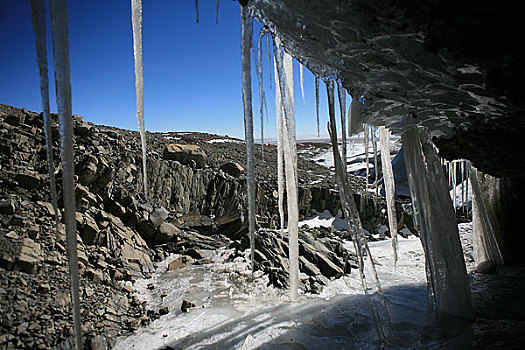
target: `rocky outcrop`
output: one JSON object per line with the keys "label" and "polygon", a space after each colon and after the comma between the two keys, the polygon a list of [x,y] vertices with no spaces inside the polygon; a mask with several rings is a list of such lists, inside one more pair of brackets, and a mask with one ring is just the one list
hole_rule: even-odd
{"label": "rocky outcrop", "polygon": [[171,160],[176,161],[182,164],[190,166],[194,168],[204,168],[207,159],[206,155],[199,146],[195,145],[169,144],[164,147],[163,153],[163,158],[167,160]]}

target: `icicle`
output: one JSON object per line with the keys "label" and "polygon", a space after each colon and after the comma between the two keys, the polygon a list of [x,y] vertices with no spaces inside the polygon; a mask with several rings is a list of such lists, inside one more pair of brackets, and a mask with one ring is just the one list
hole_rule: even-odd
{"label": "icicle", "polygon": [[394,261],[397,265],[398,257],[397,225],[395,203],[394,199],[395,191],[395,183],[390,154],[390,132],[382,125],[379,129],[379,139],[381,155],[383,175],[387,206],[389,226],[392,240],[392,245],[394,256]]}
{"label": "icicle", "polygon": [[242,80],[243,100],[246,148],[247,156],[247,180],[249,229],[251,256],[251,263],[252,273],[254,269],[255,233],[256,224],[255,211],[255,195],[254,160],[254,150],[253,127],[252,107],[251,74],[250,52],[252,36],[252,23],[247,6],[241,6],[241,43],[242,65]]}
{"label": "icicle", "polygon": [[259,86],[260,113],[261,131],[261,147],[262,159],[264,162],[264,118],[263,109],[264,105],[265,97],[263,86],[263,70],[262,51],[261,42],[266,30],[263,27],[260,31],[258,41],[257,50],[258,48],[257,57],[257,78]]}
{"label": "icicle", "polygon": [[48,66],[47,58],[46,37],[45,10],[44,0],[31,0],[33,31],[34,29],[37,55],[40,78],[40,85],[44,125],[44,129],[46,141],[47,160],[50,183],[50,190],[52,202],[55,214],[55,219],[56,227],[58,227],[58,212],[56,188],[56,182],[54,172],[54,163],[51,126],[49,99],[49,89]]}
{"label": "icicle", "polygon": [[456,188],[457,184],[456,177],[456,166],[457,162],[453,160],[452,165],[452,179],[453,197],[453,207],[455,212],[456,210],[456,199],[457,201],[456,194]]}
{"label": "icicle", "polygon": [[338,91],[338,97],[340,109],[341,127],[341,135],[343,159],[344,163],[344,167],[345,173],[347,170],[347,165],[348,161],[347,156],[346,125],[346,92],[343,87],[341,81],[337,81]]}
{"label": "icicle", "polygon": [[461,193],[461,212],[465,213],[465,162],[463,159],[460,164],[460,169]]}
{"label": "icicle", "polygon": [[328,104],[330,119],[328,124],[329,128],[336,171],[336,176],[343,214],[347,223],[352,236],[352,240],[358,257],[359,271],[362,285],[376,329],[377,334],[379,341],[386,342],[390,337],[390,319],[388,311],[383,295],[381,287],[368,245],[356,205],[351,191],[346,180],[346,178],[338,148],[336,123],[335,118],[335,98],[333,82],[328,80],[327,85]]}
{"label": "icicle", "polygon": [[465,207],[466,213],[466,217],[468,221],[469,217],[469,213],[468,200],[469,191],[470,173],[470,168],[469,163],[467,160],[465,166],[466,173],[465,176],[466,180],[465,181],[465,185],[466,191],[465,189],[466,203],[466,209]]}
{"label": "icicle", "polygon": [[349,115],[348,132],[349,136],[355,135],[363,130],[363,124],[361,112],[362,112],[362,103],[356,98],[352,97],[352,100],[349,111]]}
{"label": "icicle", "polygon": [[274,55],[274,75],[276,84],[275,95],[275,101],[277,121],[277,166],[278,188],[278,206],[280,221],[280,227],[281,237],[283,237],[284,227],[285,227],[284,220],[284,174],[283,135],[283,128],[282,123],[284,119],[284,107],[282,104],[283,99],[281,95],[277,67]]}
{"label": "icicle", "polygon": [[267,46],[268,64],[269,83],[270,89],[271,91],[272,87],[272,77],[271,56],[270,44],[271,38],[271,34],[270,30],[267,30],[267,35],[266,33],[267,42],[266,40]]}
{"label": "icicle", "polygon": [[61,154],[63,170],[63,190],[64,218],[66,229],[66,235],[68,259],[70,277],[71,297],[75,338],[76,349],[83,349],[83,345],[79,297],[79,278],[77,248],[77,239],[75,213],[76,212],[75,201],[74,166],[73,126],[71,99],[70,71],[69,50],[68,17],[66,0],[52,0],[50,4],[55,73],[57,106],[59,118],[61,146]]}
{"label": "icicle", "polygon": [[143,81],[142,49],[142,0],[131,0],[132,12],[133,42],[134,51],[135,73],[136,98],[137,100],[137,116],[141,139],[143,166],[143,173],[144,193],[147,198],[147,178],[146,155],[146,136],[144,118],[144,104]]}
{"label": "icicle", "polygon": [[303,103],[303,105],[305,105],[305,101],[304,84],[304,68],[302,63],[298,63],[300,64],[300,79],[301,91]]}
{"label": "icicle", "polygon": [[195,0],[196,17],[196,23],[199,23],[199,11],[198,0]]}
{"label": "icicle", "polygon": [[471,297],[467,274],[455,216],[447,184],[434,147],[430,140],[430,133],[421,127],[416,126],[402,134],[403,147],[409,184],[416,221],[420,228],[420,236],[424,247],[428,286],[429,300],[439,318],[458,317],[472,318],[473,314]]}
{"label": "icicle", "polygon": [[219,0],[216,0],[216,24],[220,23],[219,22]]}
{"label": "icicle", "polygon": [[294,121],[293,90],[293,82],[292,57],[282,51],[279,38],[275,38],[274,47],[274,56],[276,64],[276,89],[280,94],[284,113],[279,114],[285,117],[281,125],[282,127],[281,131],[283,143],[284,162],[286,181],[288,220],[289,252],[290,278],[290,300],[296,300],[298,295],[299,273],[298,222],[297,160]]}
{"label": "icicle", "polygon": [[365,172],[366,176],[365,188],[364,192],[361,197],[360,203],[361,211],[363,211],[367,200],[366,196],[368,195],[369,187],[369,127],[366,123],[363,128],[364,130],[364,141],[366,168]]}
{"label": "icicle", "polygon": [[315,79],[315,84],[316,102],[316,107],[317,125],[317,134],[319,138],[320,136],[320,129],[319,124],[320,126],[319,119],[319,78],[316,74]]}
{"label": "icicle", "polygon": [[374,207],[375,212],[377,212],[377,203],[379,194],[378,193],[378,164],[378,157],[377,142],[375,133],[375,129],[373,129],[372,136],[372,141],[374,156],[374,168],[375,178],[374,182],[375,186]]}

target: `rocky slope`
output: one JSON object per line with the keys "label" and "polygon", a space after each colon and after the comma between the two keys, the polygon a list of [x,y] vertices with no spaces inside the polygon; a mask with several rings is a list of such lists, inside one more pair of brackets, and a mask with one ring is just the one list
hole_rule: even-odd
{"label": "rocky slope", "polygon": [[[88,347],[99,348],[112,344],[117,335],[131,331],[170,310],[148,310],[133,294],[131,282],[151,274],[157,262],[174,253],[179,254],[178,262],[174,261],[170,268],[182,268],[189,263],[205,264],[198,250],[229,246],[236,249],[237,255],[247,248],[244,168],[245,147],[241,140],[216,135],[192,133],[148,134],[148,173],[150,189],[147,198],[143,193],[139,137],[136,132],[85,123],[80,116],[75,118],[76,207],[83,325]],[[0,270],[0,348],[46,348],[65,345],[72,331],[69,300],[65,232],[62,222],[55,226],[55,214],[49,192],[42,116],[36,113],[0,104]],[[276,154],[274,145],[266,145],[264,161],[258,149],[256,156],[258,223],[261,229],[257,242],[257,267],[270,275],[271,282],[280,288],[287,286],[287,241],[274,231],[278,223],[276,185]],[[318,229],[301,231],[301,270],[309,278],[302,280],[305,291],[318,292],[329,278],[336,278],[356,267],[354,257],[342,248],[337,237],[349,233]],[[300,212],[303,218],[310,215],[312,210],[338,212],[338,197],[329,170],[299,156]],[[374,234],[385,221],[382,200],[377,212],[368,194],[360,216],[366,228]],[[59,160],[57,120],[54,115],[53,130],[55,159]],[[362,181],[352,177],[351,182],[356,191],[356,200],[361,202]],[[59,203],[61,196],[61,166],[57,160],[56,167]],[[409,217],[400,207],[399,225],[403,225]]]}

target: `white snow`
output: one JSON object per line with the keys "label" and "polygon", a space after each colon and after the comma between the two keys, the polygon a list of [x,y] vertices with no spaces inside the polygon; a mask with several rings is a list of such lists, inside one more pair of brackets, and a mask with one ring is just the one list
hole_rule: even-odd
{"label": "white snow", "polygon": [[241,140],[229,139],[213,139],[205,142],[212,144],[217,143],[242,143],[242,141]]}

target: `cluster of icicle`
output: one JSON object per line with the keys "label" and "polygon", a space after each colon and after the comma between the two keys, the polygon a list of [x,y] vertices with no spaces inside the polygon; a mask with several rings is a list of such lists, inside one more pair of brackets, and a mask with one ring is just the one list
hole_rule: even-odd
{"label": "cluster of icicle", "polygon": [[[74,327],[74,343],[77,349],[83,349],[79,299],[79,279],[77,249],[77,240],[75,214],[73,126],[70,77],[68,20],[66,0],[50,0],[51,30],[52,34],[57,107],[59,118],[61,157],[63,172],[63,189],[64,219],[66,230],[67,251],[69,268],[72,308]],[[49,96],[46,41],[45,5],[43,0],[31,0],[32,20],[36,41],[36,47],[39,69],[46,142],[51,195],[55,212],[55,219],[58,223],[53,159],[53,155],[49,109]]]}
{"label": "cluster of icicle", "polygon": [[[448,185],[452,190],[452,196],[454,211],[459,207],[461,212],[468,218],[469,214],[469,190],[470,168],[469,161],[462,159],[449,161],[442,158],[441,163],[444,168],[448,178]],[[461,196],[458,197],[457,190],[461,190]],[[457,202],[459,198],[460,203]]]}

